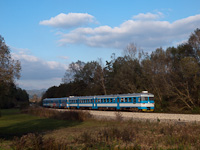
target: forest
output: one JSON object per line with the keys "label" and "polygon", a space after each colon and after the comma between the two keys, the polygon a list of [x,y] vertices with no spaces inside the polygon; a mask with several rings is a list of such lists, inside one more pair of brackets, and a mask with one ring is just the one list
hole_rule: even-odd
{"label": "forest", "polygon": [[78,61],[71,63],[66,71],[61,84],[57,86],[50,87],[43,96],[43,98],[50,98],[72,96],[99,95],[110,94],[133,93],[140,92],[146,90],[155,95],[155,111],[159,112],[190,113],[200,113],[200,29],[197,28],[189,37],[189,39],[176,47],[172,46],[165,49],[161,47],[153,51],[149,54],[140,49],[134,43],[130,43],[124,50],[123,56],[117,58],[114,53],[111,56],[111,60],[104,62],[100,59],[89,62]]}

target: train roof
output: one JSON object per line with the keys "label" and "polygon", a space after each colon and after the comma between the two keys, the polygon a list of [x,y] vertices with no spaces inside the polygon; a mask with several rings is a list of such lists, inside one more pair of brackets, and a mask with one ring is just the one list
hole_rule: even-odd
{"label": "train roof", "polygon": [[43,100],[65,100],[69,99],[70,100],[85,99],[101,98],[110,98],[125,97],[154,97],[154,95],[150,93],[130,93],[126,94],[121,94],[107,95],[103,95],[87,96],[73,96],[61,98],[47,98]]}

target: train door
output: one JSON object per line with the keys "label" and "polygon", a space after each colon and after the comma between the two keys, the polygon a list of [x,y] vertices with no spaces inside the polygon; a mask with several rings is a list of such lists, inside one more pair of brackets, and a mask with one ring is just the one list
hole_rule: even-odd
{"label": "train door", "polygon": [[92,100],[92,107],[93,109],[97,109],[97,100],[98,99],[94,98]]}
{"label": "train door", "polygon": [[95,103],[94,108],[97,109],[97,98],[95,98],[94,102],[95,100]]}
{"label": "train door", "polygon": [[79,99],[77,99],[77,107],[79,110]]}
{"label": "train door", "polygon": [[67,99],[66,102],[66,106],[69,110],[69,99]]}
{"label": "train door", "polygon": [[120,108],[120,104],[119,106],[120,102],[120,98],[118,96],[117,99],[117,108],[119,111]]}

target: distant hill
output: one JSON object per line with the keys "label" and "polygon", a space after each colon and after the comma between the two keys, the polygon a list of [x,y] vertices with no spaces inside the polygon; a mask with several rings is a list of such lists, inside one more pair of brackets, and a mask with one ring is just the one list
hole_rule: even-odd
{"label": "distant hill", "polygon": [[39,98],[42,97],[43,93],[47,90],[45,89],[42,89],[38,90],[26,90],[29,95],[29,99],[33,98],[33,95],[37,95]]}

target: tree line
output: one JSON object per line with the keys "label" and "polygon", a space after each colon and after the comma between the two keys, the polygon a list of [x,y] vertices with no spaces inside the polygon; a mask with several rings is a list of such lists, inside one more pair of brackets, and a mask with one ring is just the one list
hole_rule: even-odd
{"label": "tree line", "polygon": [[20,74],[21,66],[19,61],[17,60],[12,59],[9,48],[6,44],[4,39],[0,34],[0,109],[3,108],[11,108],[17,106],[27,105],[29,101],[29,98],[27,92],[16,86],[15,81],[15,79],[19,79],[20,78]]}
{"label": "tree line", "polygon": [[55,86],[49,88],[43,96],[43,100],[45,98],[64,97],[72,95],[76,96],[93,95],[115,94],[126,93],[137,93],[146,90],[155,95],[156,111],[165,112],[195,112],[200,113],[200,29],[196,29],[189,37],[187,41],[176,47],[169,47],[165,49],[162,48],[158,48],[149,54],[136,47],[133,43],[129,44],[124,51],[124,56],[117,57],[113,53],[110,61],[106,61],[105,66],[100,59],[96,61],[91,61],[86,63],[81,61],[74,62],[70,64],[63,78],[63,83],[57,87]]}

